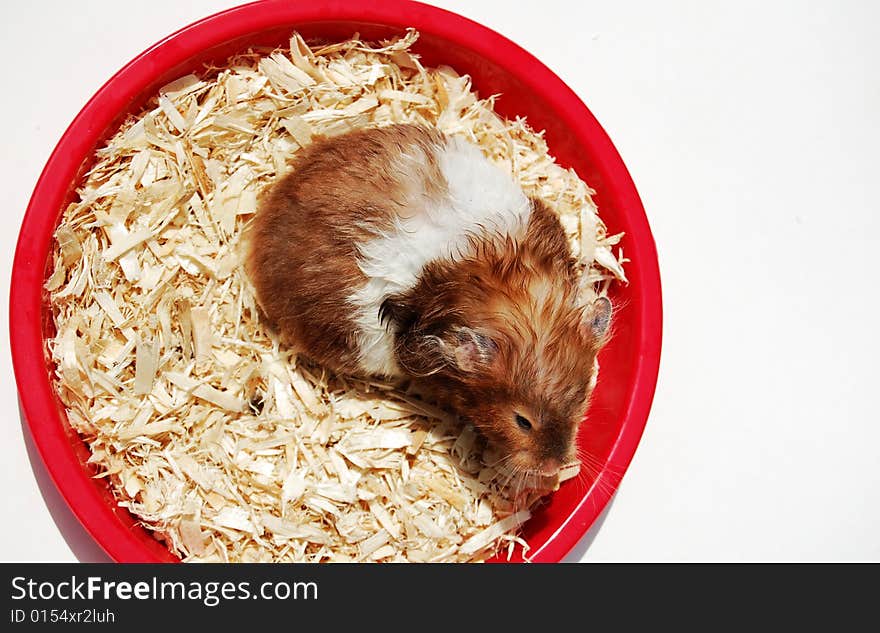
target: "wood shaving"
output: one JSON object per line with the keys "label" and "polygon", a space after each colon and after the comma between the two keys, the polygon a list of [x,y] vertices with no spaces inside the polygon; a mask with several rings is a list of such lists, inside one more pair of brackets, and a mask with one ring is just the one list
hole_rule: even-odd
{"label": "wood shaving", "polygon": [[447,67],[425,69],[411,49],[419,34],[411,29],[400,39],[370,45],[357,39],[311,47],[296,33],[285,50],[253,50],[165,85],[142,113],[129,119],[101,150],[56,229],[52,271],[46,283],[56,335],[47,342],[55,386],[73,425],[89,445],[98,477],[106,477],[119,502],[185,561],[481,561],[528,545],[517,533],[538,498],[578,472],[578,464],[567,466],[558,480],[525,483],[492,466],[494,460],[470,428],[462,429],[448,413],[421,401],[404,385],[332,375],[280,346],[260,320],[251,286],[243,271],[241,234],[255,212],[260,191],[287,170],[290,157],[317,137],[399,122],[423,123],[471,140],[497,165],[515,175],[527,194],[540,197],[558,212],[583,271],[583,283],[600,295],[614,280],[625,282],[623,252],[612,250],[621,237],[608,235],[584,181],[554,162],[542,137],[522,119],[504,120],[492,110],[497,97],[478,98],[468,78]]}

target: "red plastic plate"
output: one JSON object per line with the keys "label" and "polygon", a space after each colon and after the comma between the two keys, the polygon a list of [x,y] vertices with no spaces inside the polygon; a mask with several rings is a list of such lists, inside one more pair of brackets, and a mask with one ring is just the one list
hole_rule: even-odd
{"label": "red plastic plate", "polygon": [[484,26],[447,11],[406,0],[365,3],[355,0],[266,1],[232,8],[189,25],[146,50],[111,78],[89,101],[67,129],[47,163],[36,186],[22,224],[13,267],[10,304],[10,334],[14,368],[23,411],[48,472],[76,517],[115,561],[142,562],[178,560],[115,501],[103,479],[93,479],[86,446],[67,423],[65,411],[52,389],[44,342],[53,332],[43,290],[53,234],[62,209],[73,199],[73,190],[90,164],[94,150],[110,137],[127,114],[137,113],[160,86],[211,61],[218,63],[252,45],[284,45],[294,29],[306,36],[338,41],[358,32],[366,39],[388,37],[412,25],[422,34],[415,48],[427,65],[447,64],[473,77],[473,85],[484,95],[501,93],[496,109],[502,116],[526,116],[533,128],[546,130],[548,146],[561,164],[572,167],[596,190],[595,200],[610,231],[627,233],[621,244],[631,261],[626,270],[631,283],[612,297],[619,307],[613,337],[600,356],[601,374],[588,417],[579,437],[580,447],[592,456],[587,475],[565,483],[525,526],[525,536],[531,545],[530,560],[542,562],[560,561],[585,533],[608,502],[632,458],[646,423],[658,373],[662,324],[660,279],[654,242],[635,186],[611,141],[583,103],[555,74],[522,48]]}

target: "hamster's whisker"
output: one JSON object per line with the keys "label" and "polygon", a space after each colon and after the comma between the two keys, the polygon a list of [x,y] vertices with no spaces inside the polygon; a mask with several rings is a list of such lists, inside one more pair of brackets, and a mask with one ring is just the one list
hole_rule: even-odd
{"label": "hamster's whisker", "polygon": [[516,510],[520,509],[519,503],[521,494],[525,488],[525,483],[530,471],[526,469],[518,466],[516,471],[518,476],[516,480],[515,491],[513,497],[513,502]]}
{"label": "hamster's whisker", "polygon": [[501,467],[503,467],[503,470],[496,469],[496,473],[492,480],[496,480],[500,477],[505,476],[503,483],[499,483],[502,490],[507,488],[512,478],[516,476],[518,471],[515,465],[512,469],[506,468],[507,463],[512,460],[512,456],[508,456],[498,462]]}
{"label": "hamster's whisker", "polygon": [[486,466],[490,468],[494,468],[497,469],[502,467],[508,462],[512,459],[513,455],[509,454],[491,463],[487,463]]}
{"label": "hamster's whisker", "polygon": [[581,469],[576,480],[583,483],[586,489],[593,485],[610,497],[616,489],[615,482],[620,480],[619,468],[610,467],[596,457],[591,453],[578,447],[576,452],[579,460],[581,461]]}
{"label": "hamster's whisker", "polygon": [[576,449],[576,455],[579,461],[583,464],[590,464],[598,471],[604,470],[618,478],[622,477],[623,473],[623,469],[618,466],[608,463],[600,459],[588,449],[578,446]]}

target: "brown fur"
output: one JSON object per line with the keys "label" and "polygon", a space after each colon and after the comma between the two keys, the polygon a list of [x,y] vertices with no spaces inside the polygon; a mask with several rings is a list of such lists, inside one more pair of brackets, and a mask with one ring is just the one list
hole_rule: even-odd
{"label": "brown fur", "polygon": [[[419,379],[440,401],[474,423],[484,436],[507,452],[510,464],[523,471],[551,470],[571,457],[577,427],[586,409],[595,356],[603,342],[607,320],[597,319],[596,304],[585,308],[579,300],[574,263],[560,220],[540,201],[532,200],[533,212],[524,238],[517,243],[508,238],[472,238],[470,255],[460,261],[438,260],[428,263],[412,291],[387,298],[380,314],[395,334],[397,363],[410,375]],[[434,148],[444,140],[440,132],[407,125],[361,131],[318,142],[299,153],[292,163],[292,172],[278,181],[264,197],[250,231],[247,270],[255,286],[259,305],[284,340],[334,371],[358,372],[356,334],[347,297],[366,280],[357,264],[357,245],[390,227],[393,216],[410,214],[413,200],[444,196],[446,184],[436,163]],[[529,431],[516,424],[516,413],[525,416],[533,426]]]}
{"label": "brown fur", "polygon": [[[435,161],[432,146],[443,141],[440,133],[413,126],[402,125],[354,132],[341,137],[320,140],[301,151],[291,163],[291,171],[272,186],[260,200],[258,212],[248,232],[249,250],[245,267],[255,287],[258,302],[267,319],[284,341],[332,369],[350,373],[357,371],[357,354],[347,295],[366,280],[356,263],[356,245],[390,224],[391,215],[408,213],[407,200],[414,189],[429,196],[441,196],[444,184]],[[397,159],[405,152],[422,152],[428,159],[428,168],[424,173],[411,170]]]}
{"label": "brown fur", "polygon": [[[415,288],[404,296],[390,297],[386,312],[397,328],[397,354],[400,365],[421,378],[440,400],[452,405],[461,415],[469,419],[494,444],[507,448],[512,465],[524,470],[553,470],[553,466],[571,459],[576,430],[586,409],[595,356],[603,342],[602,334],[590,329],[591,310],[579,304],[574,264],[563,229],[555,215],[541,202],[533,199],[533,215],[522,243],[487,241],[480,243],[475,254],[462,262],[436,261],[428,265]],[[495,343],[484,359],[478,359],[475,367],[463,372],[454,359],[454,351],[461,343],[462,329],[475,331]],[[524,415],[534,426],[529,432],[517,427],[515,414]]]}

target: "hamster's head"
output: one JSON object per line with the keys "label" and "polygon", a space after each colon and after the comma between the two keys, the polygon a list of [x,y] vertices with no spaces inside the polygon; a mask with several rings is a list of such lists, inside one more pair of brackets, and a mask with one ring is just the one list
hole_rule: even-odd
{"label": "hamster's head", "polygon": [[413,358],[424,364],[416,369],[433,387],[441,403],[450,406],[494,446],[505,468],[518,474],[552,476],[566,463],[576,458],[576,438],[579,426],[585,416],[596,378],[596,357],[606,339],[611,319],[612,306],[608,298],[600,297],[587,305],[565,310],[542,320],[540,315],[509,314],[475,325],[464,323],[445,327],[431,334],[406,342],[421,347]]}

